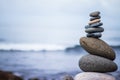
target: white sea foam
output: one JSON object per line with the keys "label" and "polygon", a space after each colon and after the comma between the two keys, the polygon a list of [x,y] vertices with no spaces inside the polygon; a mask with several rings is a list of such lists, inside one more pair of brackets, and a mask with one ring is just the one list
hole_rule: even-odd
{"label": "white sea foam", "polygon": [[34,51],[47,50],[51,51],[56,50],[64,50],[65,48],[66,47],[62,45],[48,44],[22,44],[24,43],[20,44],[22,43],[17,44],[19,43],[15,44],[9,43],[10,44],[5,43],[1,43],[0,45],[0,49],[3,50],[23,50],[27,51],[32,50]]}

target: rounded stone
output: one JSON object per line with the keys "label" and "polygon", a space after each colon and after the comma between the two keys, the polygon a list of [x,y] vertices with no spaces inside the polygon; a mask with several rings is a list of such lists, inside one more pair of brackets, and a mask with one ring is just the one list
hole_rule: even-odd
{"label": "rounded stone", "polygon": [[74,80],[72,76],[70,75],[66,75],[61,79],[64,80]]}
{"label": "rounded stone", "polygon": [[99,32],[95,33],[89,33],[88,32],[87,37],[99,38],[103,35]]}
{"label": "rounded stone", "polygon": [[100,22],[100,19],[96,19],[91,21],[88,23],[90,25],[95,23]]}
{"label": "rounded stone", "polygon": [[91,21],[96,19],[100,19],[101,17],[102,16],[99,16],[95,17],[91,17],[90,20]]}
{"label": "rounded stone", "polygon": [[85,72],[77,74],[74,78],[74,80],[116,80],[113,76],[102,73],[90,72]]}
{"label": "rounded stone", "polygon": [[107,58],[111,60],[114,60],[116,56],[115,57],[115,52],[114,51],[108,44],[103,41],[104,40],[93,38],[83,37],[81,38],[80,39],[80,45],[89,53],[95,55],[101,56]]}
{"label": "rounded stone", "polygon": [[116,63],[115,63],[112,61],[106,58],[94,55],[89,54],[84,56],[79,60],[79,65],[80,69],[86,72],[111,72],[116,71],[118,67],[117,67]]}
{"label": "rounded stone", "polygon": [[89,28],[85,29],[85,32],[88,33],[92,33],[99,32],[103,32],[104,30],[104,28],[100,27],[96,28]]}
{"label": "rounded stone", "polygon": [[90,13],[91,18],[92,17],[96,17],[99,16],[100,12],[98,11],[97,11]]}

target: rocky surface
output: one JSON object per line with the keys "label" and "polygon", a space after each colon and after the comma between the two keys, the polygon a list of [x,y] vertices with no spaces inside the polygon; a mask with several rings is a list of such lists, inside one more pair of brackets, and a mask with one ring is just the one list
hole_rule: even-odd
{"label": "rocky surface", "polygon": [[17,76],[13,74],[12,73],[12,72],[0,71],[0,80],[24,80],[22,78]]}

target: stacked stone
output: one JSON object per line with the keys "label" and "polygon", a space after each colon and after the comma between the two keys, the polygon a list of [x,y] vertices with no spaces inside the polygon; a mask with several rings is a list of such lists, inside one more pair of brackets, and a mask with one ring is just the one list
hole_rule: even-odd
{"label": "stacked stone", "polygon": [[104,29],[105,28],[99,27],[103,25],[103,23],[99,21],[101,21],[100,18],[101,18],[100,13],[99,11],[95,11],[97,12],[90,13],[90,18],[91,16],[90,21],[87,26],[84,27],[86,28],[85,32],[88,33],[87,36],[88,37],[100,38],[102,36],[101,32],[105,31],[104,30]]}
{"label": "stacked stone", "polygon": [[96,11],[98,12],[94,12],[89,15],[93,18],[90,18],[90,21],[88,26],[86,26],[86,30],[85,30],[88,34],[87,33],[87,37],[84,37],[80,38],[80,44],[89,54],[83,56],[79,61],[79,65],[80,69],[84,71],[83,73],[80,73],[75,76],[75,80],[114,80],[116,79],[112,76],[104,73],[116,71],[118,67],[117,66],[115,62],[114,64],[113,60],[116,58],[114,50],[105,42],[103,40],[99,39],[101,37],[101,33],[98,32],[102,32],[105,30],[101,27],[98,27],[102,25],[102,23],[100,23],[100,15],[99,17],[100,12]]}

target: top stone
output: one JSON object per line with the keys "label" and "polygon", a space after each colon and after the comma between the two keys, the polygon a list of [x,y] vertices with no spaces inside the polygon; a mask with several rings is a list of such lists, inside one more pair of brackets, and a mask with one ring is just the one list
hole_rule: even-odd
{"label": "top stone", "polygon": [[90,17],[98,17],[100,13],[99,11],[95,11],[95,12],[90,13]]}

